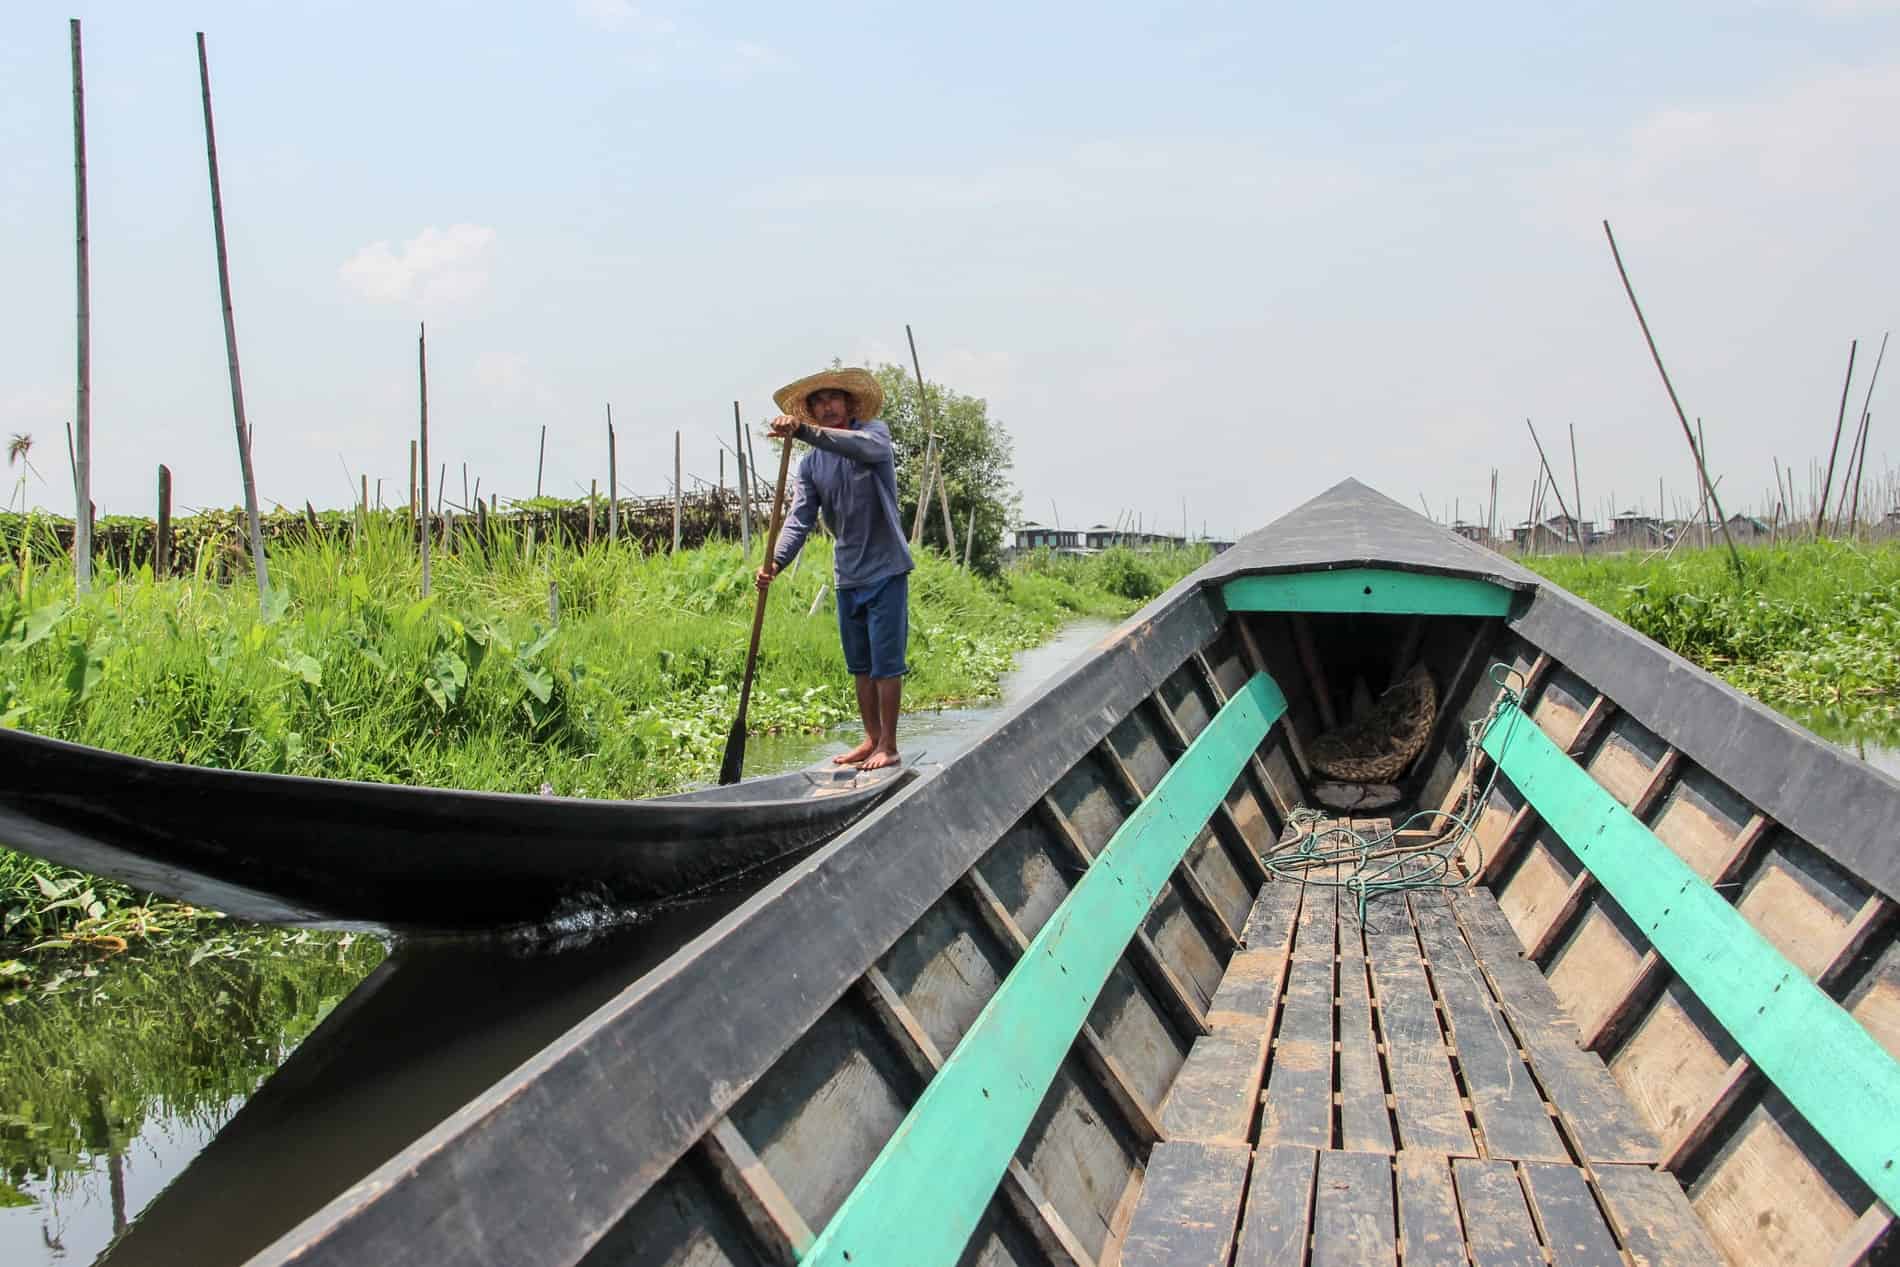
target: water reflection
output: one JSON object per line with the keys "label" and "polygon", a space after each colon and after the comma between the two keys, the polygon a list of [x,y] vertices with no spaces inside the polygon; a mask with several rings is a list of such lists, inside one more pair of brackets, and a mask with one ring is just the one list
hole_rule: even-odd
{"label": "water reflection", "polygon": [[228,933],[201,943],[136,951],[93,977],[78,977],[59,994],[32,996],[5,1009],[0,1050],[0,1206],[0,1263],[90,1261],[284,1058],[384,957],[380,943],[336,935]]}

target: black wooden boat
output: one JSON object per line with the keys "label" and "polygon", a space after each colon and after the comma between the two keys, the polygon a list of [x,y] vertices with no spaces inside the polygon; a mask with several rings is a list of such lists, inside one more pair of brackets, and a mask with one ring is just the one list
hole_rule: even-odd
{"label": "black wooden boat", "polygon": [[[253,1260],[265,1264],[1023,1264],[1856,1263],[1890,1261],[1900,1184],[1899,785],[1535,576],[1349,481],[1250,537],[1149,606],[970,746],[789,871]],[[1423,739],[1381,788],[1343,776],[1339,755],[1374,738],[1353,701],[1409,681],[1424,666],[1430,717],[1391,715],[1392,730]]]}
{"label": "black wooden boat", "polygon": [[594,919],[760,880],[840,831],[913,776],[909,770],[812,769],[636,802],[448,790],[228,771],[146,760],[0,728],[0,844],[153,892],[250,920],[286,924],[374,927],[405,932],[488,932],[517,927],[583,926]]}

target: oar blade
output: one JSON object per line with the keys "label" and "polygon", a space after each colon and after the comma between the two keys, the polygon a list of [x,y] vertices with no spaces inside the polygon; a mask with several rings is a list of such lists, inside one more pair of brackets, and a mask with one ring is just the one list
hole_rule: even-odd
{"label": "oar blade", "polygon": [[729,785],[740,781],[744,760],[746,737],[746,718],[743,710],[737,717],[728,735],[718,781],[721,786]]}

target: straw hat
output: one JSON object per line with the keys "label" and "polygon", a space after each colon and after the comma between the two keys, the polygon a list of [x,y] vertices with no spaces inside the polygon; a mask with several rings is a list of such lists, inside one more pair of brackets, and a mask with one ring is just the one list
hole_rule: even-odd
{"label": "straw hat", "polygon": [[854,421],[866,422],[879,417],[884,399],[883,389],[874,376],[865,369],[853,367],[842,367],[823,371],[797,380],[774,393],[774,401],[784,413],[808,424],[815,423],[805,402],[812,393],[828,388],[848,393],[853,401],[852,417]]}

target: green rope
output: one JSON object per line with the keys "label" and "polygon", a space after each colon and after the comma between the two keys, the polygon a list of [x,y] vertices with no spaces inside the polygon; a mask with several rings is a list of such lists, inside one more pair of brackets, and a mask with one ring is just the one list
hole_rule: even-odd
{"label": "green rope", "polygon": [[[1304,829],[1296,847],[1264,856],[1263,863],[1278,878],[1308,885],[1341,888],[1353,896],[1361,924],[1372,897],[1428,889],[1455,889],[1469,882],[1456,877],[1452,863],[1467,841],[1476,841],[1476,826],[1496,784],[1500,767],[1494,761],[1482,793],[1472,797],[1472,777],[1466,778],[1466,796],[1457,811],[1419,810],[1382,833],[1365,834],[1345,825],[1316,830],[1332,814],[1303,806],[1291,812],[1289,825]],[[1483,738],[1506,712],[1505,705],[1521,703],[1521,691],[1509,681],[1522,676],[1504,664],[1493,664],[1489,676],[1500,692],[1484,720],[1472,726],[1467,760],[1474,771]],[[1399,833],[1447,819],[1454,830],[1432,842],[1401,844]],[[1320,879],[1309,874],[1313,869],[1349,866],[1354,869],[1339,879]],[[1478,846],[1477,873],[1483,870],[1482,844]],[[1522,714],[1514,707],[1509,713],[1513,727]]]}

